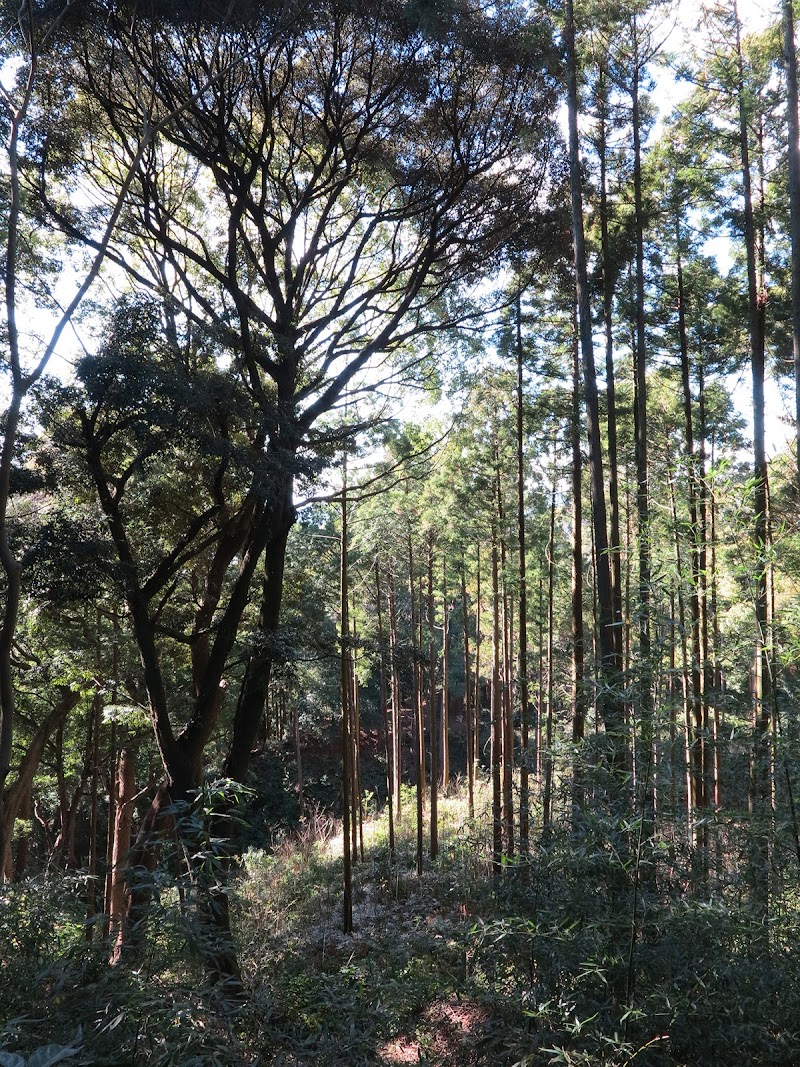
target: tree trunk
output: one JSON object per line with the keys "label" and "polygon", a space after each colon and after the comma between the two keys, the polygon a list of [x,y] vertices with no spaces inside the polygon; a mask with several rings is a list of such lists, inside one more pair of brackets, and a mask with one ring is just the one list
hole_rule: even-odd
{"label": "tree trunk", "polygon": [[475,683],[473,747],[474,763],[473,780],[477,771],[481,754],[482,693],[481,688],[480,658],[482,638],[481,627],[482,604],[481,597],[481,563],[480,542],[477,547],[475,623],[476,633],[475,664]]}
{"label": "tree trunk", "polygon": [[599,409],[583,220],[583,198],[578,130],[578,87],[573,0],[565,0],[564,44],[566,53],[569,154],[574,262],[579,315],[580,341],[583,369],[592,492],[592,512],[599,622],[600,676],[597,701],[598,711],[604,723],[610,749],[610,763],[620,781],[625,769],[625,743],[621,704],[621,666],[616,638],[607,524]]}
{"label": "tree trunk", "polygon": [[416,868],[417,876],[421,877],[423,870],[423,834],[425,766],[424,759],[424,723],[420,680],[419,649],[417,638],[417,623],[415,605],[415,583],[413,546],[410,529],[407,535],[407,542],[409,566],[409,592],[411,608],[411,629],[413,692],[412,697],[413,702],[416,775]]}
{"label": "tree trunk", "polygon": [[353,665],[351,671],[353,689],[352,700],[352,736],[353,744],[352,751],[353,811],[356,817],[353,823],[353,856],[358,855],[362,863],[365,859],[363,830],[364,824],[364,816],[363,793],[361,777],[361,737],[360,714],[360,690],[356,668],[356,653],[358,638],[355,621],[351,625],[352,643],[351,661]]}
{"label": "tree trunk", "polygon": [[503,532],[505,524],[505,511],[503,499],[498,444],[495,439],[494,450],[495,474],[495,487],[499,533],[501,593],[501,627],[502,643],[501,666],[501,724],[500,728],[501,750],[502,808],[505,855],[510,858],[515,852],[513,794],[513,777],[514,743],[511,665],[513,657],[511,651],[511,627],[507,588],[508,567],[506,542]]}
{"label": "tree trunk", "polygon": [[[12,550],[8,538],[7,517],[11,472],[23,393],[15,387],[5,421],[2,450],[0,450],[0,563],[4,572],[6,585],[0,633],[0,856],[3,860],[0,875],[3,879],[11,877],[10,859],[13,822],[7,811],[6,784],[10,773],[15,719],[15,689],[13,677],[12,656],[14,637],[16,632],[21,594],[21,567]],[[12,268],[7,263],[6,273]]]}
{"label": "tree trunk", "polygon": [[603,318],[605,341],[608,461],[608,483],[610,518],[610,533],[609,550],[612,556],[612,590],[614,627],[618,659],[622,658],[622,549],[620,517],[616,397],[613,332],[613,280],[610,266],[609,213],[607,183],[607,126],[608,94],[605,68],[601,65],[598,78],[599,92],[599,132],[601,256],[603,292]]}
{"label": "tree trunk", "polygon": [[793,0],[782,0],[782,16],[788,135],[787,142],[789,190],[791,255],[791,304],[792,346],[795,380],[796,452],[798,493],[800,490],[800,122],[798,114],[798,85]]}
{"label": "tree trunk", "polygon": [[296,785],[298,801],[298,815],[301,820],[304,814],[304,789],[302,765],[302,755],[300,731],[299,718],[299,705],[296,699],[293,702],[293,736],[295,753],[296,771]]}
{"label": "tree trunk", "polygon": [[116,805],[113,828],[113,842],[111,864],[111,886],[106,906],[109,928],[109,940],[115,944],[112,962],[122,950],[121,937],[125,906],[126,888],[125,875],[131,843],[133,820],[133,803],[135,792],[136,753],[132,745],[125,745],[120,750],[116,768]]}
{"label": "tree trunk", "polygon": [[436,702],[437,689],[436,682],[435,606],[434,597],[434,532],[430,528],[427,535],[428,550],[427,571],[428,662],[428,715],[430,746],[430,856],[434,861],[438,854],[438,807],[440,743]]}
{"label": "tree trunk", "polygon": [[704,654],[702,617],[704,572],[703,553],[704,532],[701,527],[698,510],[698,488],[700,477],[694,439],[687,328],[686,323],[680,220],[676,214],[678,319],[687,475],[687,490],[690,526],[691,579],[690,616],[692,657],[690,701],[690,714],[692,722],[691,759],[693,782],[692,796],[695,809],[693,834],[694,858],[697,876],[703,883],[706,877],[708,855],[707,810],[709,805],[708,760],[709,745],[708,730],[708,708],[705,684],[706,674]]}
{"label": "tree trunk", "polygon": [[572,417],[570,427],[572,458],[571,468],[573,517],[571,614],[573,655],[573,723],[572,740],[576,747],[573,771],[573,807],[578,810],[583,808],[585,799],[584,770],[584,757],[580,747],[584,739],[587,713],[587,699],[584,675],[583,581],[582,508],[582,464],[580,430],[580,362],[577,331],[577,322],[575,322],[573,345],[573,362]]}
{"label": "tree trunk", "polygon": [[340,599],[340,656],[342,723],[342,826],[343,848],[343,932],[349,935],[353,930],[352,899],[351,805],[351,713],[350,706],[352,690],[351,673],[349,611],[348,550],[346,475],[345,466],[345,482],[341,497]]}
{"label": "tree trunk", "polygon": [[390,747],[390,737],[392,733],[390,726],[390,712],[387,699],[385,640],[382,607],[382,597],[379,559],[375,559],[375,589],[378,632],[379,670],[379,688],[386,766],[387,803],[390,859],[395,860],[395,835],[393,799],[394,793],[393,768]]}
{"label": "tree trunk", "polygon": [[492,682],[491,705],[491,764],[492,786],[492,860],[494,876],[496,880],[502,872],[503,849],[501,802],[502,705],[500,686],[501,643],[500,620],[499,564],[497,524],[493,516],[492,525],[491,562],[492,572]]}
{"label": "tree trunk", "polygon": [[694,722],[691,710],[691,688],[685,605],[683,589],[684,575],[678,519],[673,478],[670,476],[669,483],[673,530],[678,594],[679,626],[681,637],[681,662],[682,700],[684,731],[684,760],[686,787],[687,842],[694,848],[695,838],[695,820],[697,816],[697,768],[698,764],[694,733]]}
{"label": "tree trunk", "polygon": [[[721,751],[720,740],[722,723],[721,716],[721,708],[723,692],[723,678],[721,662],[721,654],[722,640],[718,613],[716,545],[716,500],[712,481],[708,492],[709,524],[709,596],[708,613],[710,617],[710,636],[712,652],[711,662],[712,688],[714,695],[714,767],[713,772],[714,784],[713,793],[715,810],[719,810],[723,802],[721,782]],[[712,472],[715,466],[714,439],[712,434],[710,462]],[[705,409],[701,403],[701,417]]]}
{"label": "tree trunk", "polygon": [[35,732],[22,757],[15,779],[5,790],[2,810],[4,822],[0,828],[1,839],[5,850],[0,856],[0,872],[6,880],[10,879],[12,870],[11,848],[12,844],[14,824],[18,816],[25,797],[31,795],[33,780],[42,758],[47,743],[54,732],[62,729],[66,718],[79,701],[80,694],[66,687],[58,687],[59,699]]}
{"label": "tree trunk", "polygon": [[86,722],[86,730],[83,763],[80,777],[69,797],[65,771],[64,748],[64,724],[62,720],[56,735],[56,769],[59,797],[59,817],[60,829],[54,845],[54,853],[60,865],[69,870],[75,870],[79,864],[76,849],[76,831],[77,819],[80,803],[91,774],[92,750],[92,730],[94,715],[94,707],[90,706]]}
{"label": "tree trunk", "polygon": [[442,559],[442,590],[443,624],[442,675],[441,722],[441,746],[442,750],[441,773],[441,782],[442,788],[446,793],[449,788],[450,772],[449,717],[449,632],[450,614],[448,600],[446,557],[443,550]]}
{"label": "tree trunk", "polygon": [[557,473],[555,466],[555,440],[553,446],[553,459],[554,463],[550,510],[549,536],[547,550],[548,583],[547,618],[547,706],[546,727],[544,743],[544,776],[543,799],[543,835],[547,835],[551,829],[552,815],[553,773],[554,769],[553,754],[554,648],[554,612],[555,532],[556,497]]}
{"label": "tree trunk", "polygon": [[291,478],[282,491],[282,503],[271,525],[272,532],[268,538],[264,552],[259,629],[267,646],[254,652],[248,662],[236,711],[231,742],[224,768],[225,776],[235,781],[245,781],[260,721],[263,714],[272,668],[272,660],[268,642],[278,629],[283,587],[287,538],[296,516],[291,502],[292,485]]}
{"label": "tree trunk", "polygon": [[470,819],[474,819],[475,811],[475,755],[476,745],[475,726],[470,688],[469,620],[466,580],[466,563],[462,554],[461,569],[461,592],[463,627],[463,642],[465,686],[464,701],[467,755],[466,762],[468,793],[468,813]]}
{"label": "tree trunk", "polygon": [[[94,935],[94,922],[97,906],[97,889],[99,845],[98,812],[100,765],[100,735],[102,716],[102,695],[97,691],[93,699],[90,782],[90,817],[86,920],[85,935],[87,942],[92,942]],[[100,664],[98,663],[98,677],[102,677],[99,670]]]}
{"label": "tree trunk", "polygon": [[736,0],[732,3],[736,30],[737,86],[739,117],[739,140],[744,209],[744,234],[747,263],[750,353],[752,370],[754,481],[755,613],[755,648],[753,678],[754,730],[753,773],[751,787],[751,803],[763,821],[763,826],[756,829],[753,860],[753,888],[756,901],[766,909],[768,904],[769,862],[769,830],[768,823],[770,763],[770,721],[772,709],[767,576],[767,556],[769,549],[768,503],[768,471],[766,458],[764,410],[766,292],[759,280],[756,224],[752,192],[748,121],[745,93],[744,64]]}
{"label": "tree trunk", "polygon": [[518,659],[521,730],[520,803],[519,822],[520,849],[524,856],[529,850],[530,797],[529,792],[529,736],[530,732],[527,633],[527,584],[524,459],[524,351],[522,342],[521,313],[521,292],[518,284],[516,299],[516,344],[517,382],[516,415],[517,487],[517,527],[519,554],[518,564],[519,602],[519,655]]}
{"label": "tree trunk", "polygon": [[635,320],[634,369],[634,429],[637,490],[636,503],[638,526],[638,557],[640,710],[642,722],[642,739],[644,752],[649,750],[653,726],[651,639],[651,545],[648,462],[646,344],[644,258],[641,129],[639,94],[641,71],[637,17],[634,13],[632,20],[634,49],[631,92],[633,148],[635,258]]}
{"label": "tree trunk", "polygon": [[119,964],[134,958],[142,950],[153,891],[153,874],[159,861],[162,839],[174,832],[175,820],[173,803],[167,783],[163,781],[157,789],[149,808],[140,826],[135,842],[129,851],[125,874],[127,890],[124,913],[115,945],[112,963]]}
{"label": "tree trunk", "polygon": [[397,823],[401,823],[402,815],[401,790],[402,774],[402,700],[399,664],[398,660],[399,646],[396,603],[393,572],[390,567],[387,574],[387,585],[389,628],[389,647],[391,686],[392,718],[392,756],[393,794]]}

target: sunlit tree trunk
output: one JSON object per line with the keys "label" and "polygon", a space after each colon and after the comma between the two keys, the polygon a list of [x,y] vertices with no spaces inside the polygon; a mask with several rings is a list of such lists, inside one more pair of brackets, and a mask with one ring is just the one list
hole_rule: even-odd
{"label": "sunlit tree trunk", "polygon": [[587,712],[587,699],[584,675],[583,579],[582,504],[582,467],[580,421],[580,361],[577,331],[577,321],[573,329],[572,404],[572,416],[570,425],[573,527],[572,536],[572,574],[571,607],[573,668],[573,724],[572,739],[576,749],[573,771],[573,804],[576,809],[583,809],[585,797],[583,759],[581,744],[584,740]]}
{"label": "sunlit tree trunk", "polygon": [[392,754],[394,801],[397,823],[401,823],[402,815],[401,790],[402,774],[402,697],[398,657],[399,647],[397,613],[393,570],[389,568],[387,575],[387,588],[389,627],[389,644],[392,714]]}
{"label": "sunlit tree trunk", "polygon": [[391,752],[394,743],[389,741],[393,734],[391,724],[386,679],[386,653],[383,617],[383,610],[379,560],[376,558],[374,567],[375,575],[375,590],[378,631],[379,661],[379,687],[386,767],[387,803],[390,859],[394,860],[395,852],[394,797],[393,764]]}
{"label": "sunlit tree trunk", "polygon": [[110,942],[114,945],[113,957],[117,958],[122,949],[122,937],[126,893],[125,873],[131,844],[133,820],[133,804],[135,793],[136,754],[132,745],[124,745],[120,750],[115,770],[116,780],[116,802],[113,829],[113,841],[111,865],[111,883],[106,908],[108,916]]}

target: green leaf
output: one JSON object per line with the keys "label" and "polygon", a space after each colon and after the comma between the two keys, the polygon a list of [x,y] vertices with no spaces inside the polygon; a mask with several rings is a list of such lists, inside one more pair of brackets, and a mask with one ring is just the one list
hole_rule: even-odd
{"label": "green leaf", "polygon": [[55,1044],[38,1047],[28,1060],[27,1067],[51,1067],[51,1066],[76,1055],[79,1050],[71,1046],[63,1046]]}
{"label": "green leaf", "polygon": [[0,1067],[25,1067],[25,1062],[23,1058],[16,1054],[0,1051]]}

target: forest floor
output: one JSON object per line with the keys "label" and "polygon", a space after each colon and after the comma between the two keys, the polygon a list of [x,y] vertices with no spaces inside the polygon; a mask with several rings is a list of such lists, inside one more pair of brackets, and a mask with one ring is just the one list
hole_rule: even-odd
{"label": "forest floor", "polygon": [[416,876],[414,808],[409,790],[393,858],[389,853],[386,811],[364,824],[364,852],[354,865],[354,933],[342,934],[342,840],[338,825],[322,814],[310,813],[298,831],[245,854],[233,904],[239,951],[250,994],[247,1004],[234,1010],[204,983],[186,905],[175,898],[166,875],[146,950],[133,968],[110,970],[85,941],[74,903],[76,887],[33,884],[0,900],[0,949],[17,951],[14,988],[0,988],[0,1067],[43,1067],[60,1059],[35,1060],[34,1049],[50,1042],[74,1063],[139,1067],[302,1067],[383,1067],[406,1063],[534,1067],[563,1064],[664,1067],[800,1064],[800,903],[796,869],[776,872],[769,916],[753,906],[736,826],[719,827],[727,875],[709,877],[703,891],[689,892],[693,872],[680,828],[664,824],[652,838],[639,833],[639,821],[587,817],[582,825],[537,835],[527,860],[508,863],[499,877],[492,874],[486,785],[476,800],[477,819],[468,819],[466,798],[458,789],[440,800],[440,856]]}
{"label": "forest floor", "polygon": [[259,1049],[259,1063],[339,1066],[414,1063],[445,1065],[665,1065],[800,1064],[800,963],[796,951],[800,919],[796,868],[774,895],[768,920],[750,901],[745,850],[748,827],[719,826],[717,856],[726,876],[709,876],[702,891],[688,892],[695,874],[685,842],[685,826],[664,824],[650,838],[640,833],[640,820],[588,816],[581,827],[533,835],[529,857],[508,862],[499,878],[492,871],[489,784],[482,781],[471,820],[464,789],[455,788],[439,802],[439,855],[434,863],[426,853],[421,878],[415,870],[416,831],[412,791],[407,791],[393,858],[389,853],[387,812],[365,822],[363,856],[354,865],[354,933],[342,934],[341,834],[332,822],[319,814],[269,852],[250,850],[237,902],[242,953],[259,1010],[242,1033],[243,1048]]}

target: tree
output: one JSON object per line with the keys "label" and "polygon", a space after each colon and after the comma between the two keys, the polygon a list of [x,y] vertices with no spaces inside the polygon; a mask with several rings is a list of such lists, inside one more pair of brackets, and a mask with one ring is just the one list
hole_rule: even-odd
{"label": "tree", "polygon": [[592,333],[592,321],[583,215],[583,195],[578,134],[579,100],[574,10],[572,0],[565,0],[565,28],[569,161],[573,241],[580,346],[584,383],[592,494],[592,524],[596,561],[599,614],[600,677],[598,703],[612,747],[611,760],[617,771],[623,766],[623,725],[620,704],[621,663],[614,619],[613,588],[608,547],[608,534],[598,392]]}
{"label": "tree", "polygon": [[[160,412],[151,431],[139,400],[120,385],[132,364],[133,339],[112,338],[101,359],[84,364],[88,398],[79,412],[84,453],[126,581],[126,601],[139,649],[167,787],[156,804],[187,801],[201,784],[204,748],[219,720],[229,661],[259,563],[263,560],[258,631],[237,702],[224,770],[231,778],[244,779],[268,687],[282,592],[286,537],[295,517],[294,490],[324,464],[341,435],[324,422],[348,391],[371,391],[420,359],[413,338],[459,320],[458,287],[476,275],[536,208],[546,167],[553,90],[546,28],[505,11],[490,17],[468,2],[421,26],[390,5],[361,14],[334,3],[298,13],[292,5],[236,9],[228,21],[212,10],[133,12],[137,32],[126,34],[127,9],[114,8],[102,31],[77,50],[92,130],[105,123],[109,166],[88,176],[111,196],[118,194],[116,173],[134,173],[122,242],[110,253],[136,284],[157,293],[163,324],[149,326],[168,363],[148,366],[150,398]],[[145,521],[135,494],[159,492],[149,473],[172,452],[176,417],[196,425],[204,375],[235,401],[214,426],[200,471],[187,455],[187,476],[200,492],[153,559],[136,552],[130,520]],[[165,648],[189,648],[192,681],[187,710],[178,713],[163,674]],[[141,100],[148,99],[158,133],[141,159],[131,158],[132,136],[143,120]],[[201,597],[194,615],[179,611],[163,626],[187,570]],[[70,213],[52,199],[48,206],[70,236],[94,243]],[[177,371],[185,396],[171,397],[166,375]],[[242,494],[232,484],[236,469],[246,471]]]}
{"label": "tree", "polygon": [[[0,562],[5,583],[0,631],[0,857],[6,858],[10,846],[6,835],[15,815],[16,792],[6,798],[5,785],[10,771],[15,723],[15,694],[13,650],[19,619],[24,561],[11,533],[15,467],[18,461],[18,436],[25,403],[51,362],[63,335],[99,275],[108,254],[111,238],[118,224],[136,170],[154,131],[147,109],[142,112],[139,125],[130,130],[130,164],[119,176],[115,193],[95,219],[94,254],[87,268],[77,273],[77,282],[64,303],[53,296],[54,268],[47,254],[47,232],[42,239],[39,223],[38,196],[32,203],[26,197],[26,174],[31,145],[39,139],[41,106],[60,94],[48,77],[53,51],[61,58],[60,35],[70,7],[66,4],[49,17],[40,21],[33,3],[23,3],[3,36],[3,61],[16,71],[14,85],[0,89],[5,140],[4,169],[7,176],[4,237],[3,302],[5,321],[5,369],[9,399],[3,417],[4,430],[0,461]],[[28,323],[30,297],[52,315],[48,340],[40,341]],[[48,195],[52,185],[58,187],[60,175],[50,170],[46,153],[36,177],[37,190]]]}
{"label": "tree", "polygon": [[791,268],[790,273],[791,301],[792,355],[794,365],[795,385],[796,457],[799,488],[800,484],[800,121],[798,97],[797,64],[793,3],[789,0],[782,0],[782,11],[784,59],[786,85],[788,181],[790,209]]}

